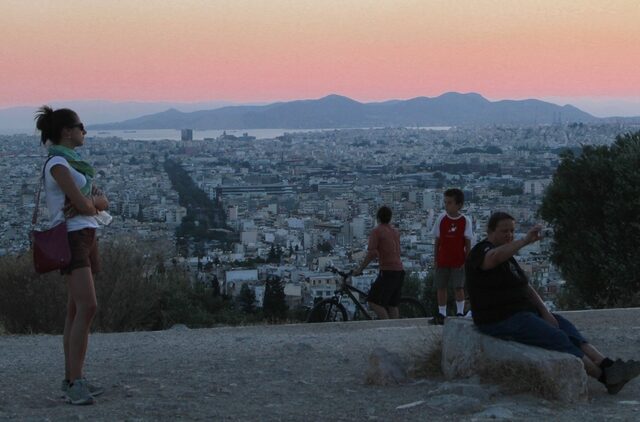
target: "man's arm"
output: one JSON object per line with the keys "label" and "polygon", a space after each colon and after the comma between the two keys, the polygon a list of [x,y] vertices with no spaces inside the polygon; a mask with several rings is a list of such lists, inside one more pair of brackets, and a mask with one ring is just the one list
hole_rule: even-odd
{"label": "man's arm", "polygon": [[360,265],[354,270],[352,274],[357,275],[361,274],[362,272],[373,259],[377,258],[378,254],[377,250],[378,246],[378,239],[375,231],[370,234],[368,242],[368,251],[366,256]]}
{"label": "man's arm", "polygon": [[353,275],[357,275],[361,274],[363,270],[367,267],[369,263],[377,257],[377,254],[375,250],[371,251],[370,249],[362,262],[359,266],[359,267],[354,270]]}
{"label": "man's arm", "polygon": [[526,236],[522,239],[513,241],[492,249],[487,252],[481,265],[481,269],[486,270],[492,269],[511,258],[519,250],[523,247],[540,239],[540,226],[537,225],[530,229]]}

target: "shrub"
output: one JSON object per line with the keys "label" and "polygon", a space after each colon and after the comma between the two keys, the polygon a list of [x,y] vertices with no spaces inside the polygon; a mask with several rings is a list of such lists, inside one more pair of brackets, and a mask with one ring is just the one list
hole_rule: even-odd
{"label": "shrub", "polygon": [[63,332],[67,295],[62,277],[55,273],[40,275],[34,272],[31,255],[26,253],[19,256],[6,256],[0,257],[0,316],[0,322],[9,333],[59,333]]}
{"label": "shrub", "polygon": [[442,359],[443,345],[441,332],[430,330],[425,333],[426,343],[420,348],[412,351],[412,364],[409,373],[411,377],[416,378],[438,379],[443,377],[442,366]]}
{"label": "shrub", "polygon": [[[96,293],[98,306],[93,328],[104,332],[163,329],[179,323],[192,327],[209,327],[218,323],[235,324],[254,322],[261,316],[247,316],[233,306],[233,301],[200,282],[192,283],[188,273],[176,266],[165,269],[166,255],[158,247],[127,237],[104,243],[100,246],[101,262],[101,272],[95,276]],[[39,275],[34,272],[30,255],[25,255],[0,257],[0,326],[5,331],[16,334],[33,333],[61,334],[64,328],[67,294],[63,277],[56,273]]]}

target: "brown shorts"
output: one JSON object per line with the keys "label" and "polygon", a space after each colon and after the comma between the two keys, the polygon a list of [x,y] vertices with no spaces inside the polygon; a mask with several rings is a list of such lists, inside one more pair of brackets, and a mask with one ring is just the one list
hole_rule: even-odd
{"label": "brown shorts", "polygon": [[100,269],[100,262],[97,242],[96,229],[90,228],[86,228],[80,230],[68,232],[68,237],[71,254],[71,261],[68,266],[61,270],[61,274],[69,274],[74,270],[80,268],[87,267],[91,268],[92,273],[98,273]]}

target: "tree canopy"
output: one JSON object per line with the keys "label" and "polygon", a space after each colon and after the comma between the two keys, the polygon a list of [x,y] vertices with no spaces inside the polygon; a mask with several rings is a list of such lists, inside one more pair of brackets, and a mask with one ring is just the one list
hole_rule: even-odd
{"label": "tree canopy", "polygon": [[552,260],[558,266],[567,283],[563,297],[566,306],[570,308],[596,308],[640,306],[640,260],[637,256],[640,246],[640,163],[640,132],[619,135],[611,146],[583,146],[581,155],[577,156],[570,151],[562,155],[562,160],[544,197],[539,214],[554,227],[554,238]]}
{"label": "tree canopy", "polygon": [[287,316],[288,307],[286,303],[286,297],[284,291],[284,285],[280,278],[281,277],[271,276],[267,280],[265,286],[265,290],[263,304],[263,309],[264,317],[269,321],[285,320]]}

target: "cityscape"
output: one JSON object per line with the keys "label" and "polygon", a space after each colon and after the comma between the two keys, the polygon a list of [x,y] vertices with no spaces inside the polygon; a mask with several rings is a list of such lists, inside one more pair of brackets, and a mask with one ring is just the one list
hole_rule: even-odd
{"label": "cityscape", "polygon": [[[403,264],[408,274],[425,284],[433,263],[433,223],[443,208],[443,191],[458,186],[466,194],[463,212],[473,220],[474,243],[484,237],[487,219],[496,210],[508,211],[517,219],[520,234],[541,221],[537,213],[545,188],[550,183],[563,151],[579,150],[582,145],[609,145],[618,134],[635,130],[631,125],[575,123],[531,126],[342,129],[305,132],[289,132],[267,139],[228,135],[193,141],[193,130],[182,130],[181,140],[137,140],[89,134],[80,154],[98,169],[96,184],[108,193],[113,223],[99,231],[103,241],[129,235],[165,247],[169,257],[189,271],[193,280],[218,280],[224,293],[235,298],[245,283],[253,290],[260,308],[266,278],[278,275],[284,283],[287,303],[290,308],[313,304],[314,299],[333,295],[338,278],[326,269],[328,265],[350,270],[365,256],[368,234],[375,225],[375,212],[380,205],[389,205],[394,213],[392,222],[400,231]],[[0,183],[0,206],[5,217],[0,230],[0,255],[23,254],[29,247],[28,233],[40,171],[46,152],[34,135],[4,135],[0,141],[1,170],[5,176]],[[518,260],[550,305],[564,282],[557,269],[550,263],[550,237],[523,250]],[[184,170],[193,184],[193,189],[206,194],[208,209],[220,215],[212,224],[188,217],[189,210],[171,180],[172,168]],[[378,271],[374,265],[351,282],[366,291]],[[40,209],[41,221],[46,222],[46,208],[41,200]]]}

